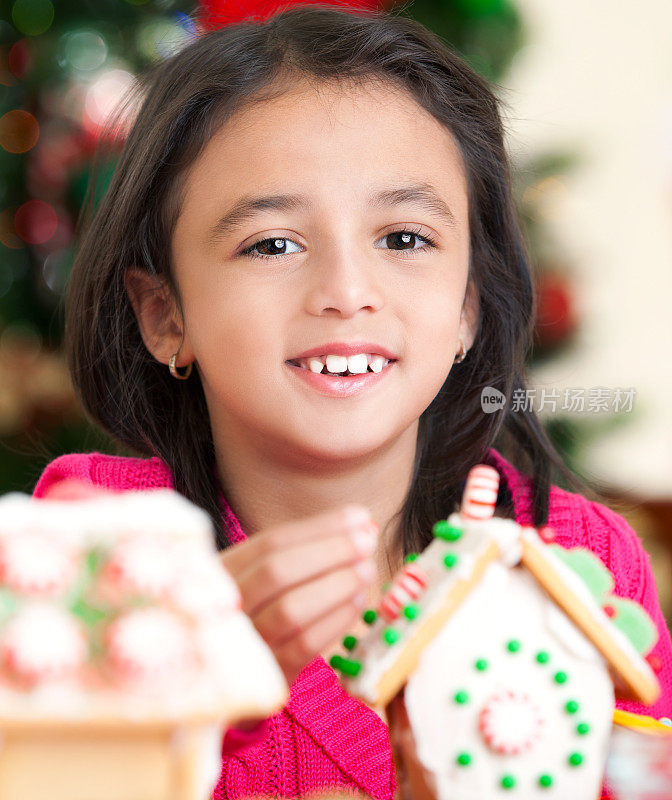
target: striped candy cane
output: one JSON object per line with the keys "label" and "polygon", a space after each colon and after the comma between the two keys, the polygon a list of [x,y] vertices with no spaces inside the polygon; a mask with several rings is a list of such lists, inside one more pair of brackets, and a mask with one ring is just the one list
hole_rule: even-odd
{"label": "striped candy cane", "polygon": [[479,520],[489,519],[493,516],[499,487],[499,474],[495,468],[482,464],[473,467],[468,474],[462,500],[460,513],[466,517]]}
{"label": "striped candy cane", "polygon": [[411,602],[419,597],[426,588],[428,583],[428,577],[424,570],[414,562],[407,563],[395,579],[380,603],[378,611],[381,616],[389,622],[398,618],[403,608]]}

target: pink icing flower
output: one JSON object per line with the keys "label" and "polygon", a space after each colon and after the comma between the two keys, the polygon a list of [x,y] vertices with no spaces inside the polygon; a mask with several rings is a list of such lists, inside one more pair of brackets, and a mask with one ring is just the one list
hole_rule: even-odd
{"label": "pink icing flower", "polygon": [[26,684],[32,685],[43,680],[61,678],[74,674],[86,661],[88,654],[88,646],[85,634],[79,622],[64,610],[57,607],[40,603],[27,604],[10,619],[3,630],[0,650],[3,665],[13,677]]}
{"label": "pink icing flower", "polygon": [[125,598],[136,595],[159,599],[163,597],[178,575],[179,569],[172,552],[159,537],[141,534],[133,538],[123,537],[114,548],[98,579],[98,590],[105,599],[113,602],[122,603]]}
{"label": "pink icing flower", "polygon": [[153,606],[133,610],[118,617],[108,628],[107,637],[110,663],[116,677],[122,680],[139,681],[155,680],[162,681],[179,676],[193,666],[194,652],[191,633],[186,624],[176,615],[167,610]]}
{"label": "pink icing flower", "polygon": [[51,597],[63,594],[71,587],[79,567],[79,555],[64,543],[42,533],[36,531],[12,535],[5,535],[0,538],[0,583],[8,588],[21,594],[46,597]]}

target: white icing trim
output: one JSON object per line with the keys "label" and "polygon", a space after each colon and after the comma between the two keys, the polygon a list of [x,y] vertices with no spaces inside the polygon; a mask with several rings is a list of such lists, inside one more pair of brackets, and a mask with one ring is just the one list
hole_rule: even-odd
{"label": "white icing trim", "polygon": [[110,545],[118,540],[120,532],[137,531],[191,539],[198,538],[215,550],[211,521],[207,513],[173,490],[162,488],[149,491],[132,491],[100,496],[79,500],[60,500],[38,499],[16,492],[0,496],[0,536],[19,536],[26,530],[38,530],[78,547],[96,544]]}
{"label": "white icing trim", "polygon": [[626,635],[613,624],[610,619],[597,603],[585,582],[546,545],[539,538],[537,534],[530,531],[523,531],[522,535],[528,543],[532,545],[539,556],[545,559],[565,584],[564,591],[575,595],[581,602],[595,623],[597,623],[622,651],[622,654],[640,674],[650,680],[658,681],[655,674],[648,664],[637,651]]}

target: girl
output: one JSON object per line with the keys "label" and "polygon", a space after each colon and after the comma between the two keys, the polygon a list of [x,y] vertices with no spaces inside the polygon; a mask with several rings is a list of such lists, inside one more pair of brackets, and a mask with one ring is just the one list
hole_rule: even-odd
{"label": "girl", "polygon": [[290,8],[261,24],[249,21],[200,36],[144,77],[142,101],[106,193],[84,231],[71,278],[66,325],[70,368],[84,408],[111,435],[146,459],[87,454],[62,456],[47,467],[34,492],[42,497],[67,477],[112,490],[171,486],[211,513],[223,562],[241,586],[245,609],[270,645],[291,684],[290,700],[281,714],[227,734],[215,799],[252,795],[292,796],[338,787],[389,800],[396,788],[387,730],[380,717],[344,693],[325,659],[408,553],[428,544],[433,523],[456,509],[468,469],[479,461],[494,465],[503,477],[497,512],[529,524],[554,526],[560,545],[591,547],[615,575],[617,593],[643,603],[659,627],[656,658],[664,694],[652,710],[621,703],[623,708],[661,716],[672,712],[672,651],[647,555],[626,520],[595,501],[551,485],[552,469],[580,490],[531,411],[482,412],[480,391],[491,386],[509,398],[527,385],[524,366],[534,314],[528,258],[514,206],[498,104],[489,86],[429,30],[402,15],[311,5]]}

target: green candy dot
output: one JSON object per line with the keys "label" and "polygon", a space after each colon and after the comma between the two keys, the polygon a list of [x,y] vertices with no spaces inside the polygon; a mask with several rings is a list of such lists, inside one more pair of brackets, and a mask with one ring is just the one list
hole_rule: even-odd
{"label": "green candy dot", "polygon": [[454,695],[454,699],[456,703],[460,704],[464,704],[468,703],[469,699],[468,692],[464,690],[460,690]]}
{"label": "green candy dot", "polygon": [[459,540],[462,535],[462,532],[460,528],[451,525],[445,520],[440,520],[433,525],[432,532],[434,537],[453,542]]}
{"label": "green candy dot", "polygon": [[544,664],[548,662],[550,658],[550,654],[546,651],[539,651],[536,655],[536,661],[540,664]]}
{"label": "green candy dot", "polygon": [[583,754],[576,752],[574,752],[569,755],[568,759],[568,763],[573,766],[578,766],[582,764],[584,759]]}
{"label": "green candy dot", "polygon": [[509,652],[514,653],[519,651],[521,646],[520,642],[517,640],[510,640],[506,646]]}
{"label": "green candy dot", "polygon": [[488,663],[486,659],[478,659],[475,663],[475,668],[479,671],[483,671],[487,670],[488,666]]}
{"label": "green candy dot", "polygon": [[394,644],[398,641],[400,637],[400,633],[394,628],[388,627],[383,630],[382,637],[385,643],[390,646]]}
{"label": "green candy dot", "polygon": [[515,787],[516,781],[513,775],[507,774],[502,777],[500,783],[503,789],[511,789]]}
{"label": "green candy dot", "polygon": [[410,604],[405,606],[403,610],[403,614],[407,619],[411,620],[415,619],[418,615],[420,610],[418,606],[414,604]]}
{"label": "green candy dot", "polygon": [[404,561],[404,563],[409,563],[415,561],[418,557],[418,553],[416,553],[412,552],[405,556]]}
{"label": "green candy dot", "polygon": [[371,609],[368,609],[363,612],[362,617],[363,621],[368,625],[372,625],[377,618],[377,614],[375,610]]}
{"label": "green candy dot", "polygon": [[456,759],[456,763],[461,766],[468,766],[472,760],[472,756],[467,752],[462,752],[457,755]]}
{"label": "green candy dot", "polygon": [[572,714],[576,713],[579,709],[579,703],[575,700],[570,700],[565,704],[565,709],[567,713]]}
{"label": "green candy dot", "polygon": [[333,669],[338,670],[344,674],[349,676],[356,677],[359,673],[361,669],[361,662],[344,658],[339,655],[335,655],[330,658],[330,665]]}
{"label": "green candy dot", "polygon": [[343,640],[343,645],[345,649],[350,651],[356,646],[357,642],[357,638],[351,635],[347,635]]}
{"label": "green candy dot", "polygon": [[547,788],[552,786],[553,782],[553,777],[549,774],[542,774],[538,780],[539,785],[543,788]]}
{"label": "green candy dot", "polygon": [[391,582],[388,581],[383,583],[381,588],[382,588],[383,593],[385,593],[389,590],[391,586]]}
{"label": "green candy dot", "polygon": [[576,732],[580,735],[585,735],[589,733],[590,727],[588,723],[583,722],[576,725]]}
{"label": "green candy dot", "polygon": [[454,567],[458,563],[458,558],[457,554],[453,553],[447,553],[444,557],[443,562],[446,567],[450,569]]}
{"label": "green candy dot", "polygon": [[567,682],[568,676],[566,672],[562,671],[557,671],[554,676],[554,681],[558,684],[563,684]]}

